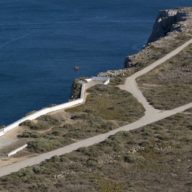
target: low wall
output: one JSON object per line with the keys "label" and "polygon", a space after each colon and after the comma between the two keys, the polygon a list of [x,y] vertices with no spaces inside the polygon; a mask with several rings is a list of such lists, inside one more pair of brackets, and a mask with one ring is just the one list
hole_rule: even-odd
{"label": "low wall", "polygon": [[69,102],[55,106],[54,107],[46,108],[36,112],[35,113],[21,119],[8,126],[4,128],[3,129],[4,134],[13,129],[16,127],[20,126],[18,125],[20,124],[27,120],[32,120],[36,119],[41,116],[48,114],[48,113],[56,111],[62,109],[67,109],[76,105],[83,103],[83,98],[79,99],[78,99],[74,101]]}
{"label": "low wall", "polygon": [[104,84],[104,85],[108,85],[110,83],[110,79],[109,79],[105,81]]}
{"label": "low wall", "polygon": [[0,132],[0,137],[4,135],[4,130],[3,128]]}
{"label": "low wall", "polygon": [[102,81],[104,85],[107,85],[110,81],[110,79],[106,77],[92,77],[94,78],[86,79],[87,83],[83,83],[82,86],[81,91],[81,95],[79,99],[62,104],[51,107],[45,108],[36,112],[21,119],[11,124],[6,127],[1,129],[0,132],[0,136],[2,136],[6,133],[12,130],[17,127],[22,123],[28,120],[33,120],[38,118],[39,117],[47,114],[53,112],[63,109],[67,109],[75,106],[81,104],[83,104],[85,100],[85,98],[86,84],[90,82],[93,81]]}
{"label": "low wall", "polygon": [[14,150],[7,154],[8,157],[10,157],[16,154],[26,148],[27,148],[28,145],[26,144]]}
{"label": "low wall", "polygon": [[94,77],[90,80],[95,81],[103,81],[104,83],[109,80],[111,79],[107,77]]}

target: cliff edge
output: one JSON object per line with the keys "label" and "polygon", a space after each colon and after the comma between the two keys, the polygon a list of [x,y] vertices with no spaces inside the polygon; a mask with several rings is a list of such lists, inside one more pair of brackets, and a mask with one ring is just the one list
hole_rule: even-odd
{"label": "cliff edge", "polygon": [[154,48],[159,48],[163,46],[166,47],[166,44],[170,43],[173,44],[175,40],[176,41],[178,42],[182,42],[187,39],[192,37],[192,8],[187,7],[189,8],[181,8],[165,10],[160,11],[159,15],[158,15],[153,27],[152,33],[151,34],[144,49],[142,50],[138,53],[134,55],[128,56],[125,58],[124,67],[127,68],[135,66],[142,61],[139,59],[145,57],[150,54],[151,47]]}
{"label": "cliff edge", "polygon": [[[126,77],[138,71],[164,56],[166,54],[180,45],[184,43],[188,40],[192,38],[192,8],[188,7],[189,8],[181,8],[165,10],[160,11],[159,15],[157,17],[153,27],[153,30],[149,38],[145,47],[137,53],[126,57],[124,63],[124,68],[116,70],[107,70],[109,71],[99,73],[98,76],[106,76],[111,78],[111,82],[118,84],[123,83]],[[72,93],[72,97],[73,99],[77,97],[79,92],[78,90],[80,86],[77,79],[73,86]]]}
{"label": "cliff edge", "polygon": [[160,11],[160,12],[155,22],[151,35],[148,40],[148,44],[149,43],[153,42],[159,39],[168,35],[168,33],[173,32],[181,32],[185,31],[190,30],[189,27],[191,26],[191,22],[188,21],[192,19],[192,12],[191,14],[192,9],[190,8],[184,8],[182,9],[178,9],[164,10]]}

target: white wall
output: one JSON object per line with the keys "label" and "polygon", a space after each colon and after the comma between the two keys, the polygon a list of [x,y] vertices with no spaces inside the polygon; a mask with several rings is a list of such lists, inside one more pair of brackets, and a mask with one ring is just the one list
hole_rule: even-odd
{"label": "white wall", "polygon": [[16,154],[26,148],[27,148],[28,145],[26,144],[14,150],[7,154],[8,157],[10,157]]}
{"label": "white wall", "polygon": [[94,77],[90,79],[87,79],[87,83],[83,83],[82,86],[81,91],[81,95],[79,99],[62,104],[47,108],[45,108],[36,112],[21,119],[11,124],[6,127],[1,129],[0,134],[0,136],[4,136],[3,135],[11,130],[12,130],[17,127],[22,123],[28,120],[32,120],[36,119],[41,116],[45,115],[49,113],[57,111],[57,110],[66,109],[73,107],[80,104],[84,103],[85,99],[86,84],[92,81],[101,81],[106,85],[110,82],[110,78],[106,77]]}

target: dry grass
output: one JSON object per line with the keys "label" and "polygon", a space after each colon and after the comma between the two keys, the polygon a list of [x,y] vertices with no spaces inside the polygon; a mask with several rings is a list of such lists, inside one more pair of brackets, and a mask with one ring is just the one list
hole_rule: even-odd
{"label": "dry grass", "polygon": [[182,114],[177,115],[145,127],[139,130],[128,133],[123,132],[111,137],[106,141],[100,144],[88,148],[84,148],[61,157],[55,157],[45,162],[40,165],[25,169],[0,179],[0,191],[7,191],[12,192],[21,191],[25,192],[30,191],[37,191],[78,192],[83,192],[87,191],[92,192],[113,192],[134,191],[141,192],[146,191],[163,192],[161,191],[188,192],[192,190],[192,155],[191,151],[192,147],[192,121],[191,110]]}
{"label": "dry grass", "polygon": [[139,104],[135,98],[130,94],[124,91],[119,90],[119,89],[112,85],[107,86],[101,85],[97,85],[89,90],[89,95],[85,104],[81,106],[68,110],[66,114],[65,113],[65,118],[58,118],[56,113],[53,115],[44,116],[32,122],[28,121],[22,124],[27,130],[19,136],[28,140],[28,151],[39,153],[49,151],[65,145],[73,143],[76,141],[100,134],[100,133],[104,133],[121,126],[129,123],[135,121],[144,115],[144,110],[141,104]]}
{"label": "dry grass", "polygon": [[118,88],[113,86],[97,85],[89,90],[88,92],[90,93],[84,105],[68,110],[68,112],[72,113],[76,112],[87,113],[91,114],[95,116],[98,116],[106,120],[114,120],[119,121],[132,122],[136,120],[142,116],[144,111],[143,108],[132,95]]}
{"label": "dry grass", "polygon": [[[155,107],[159,109],[172,109],[185,104],[192,102],[192,59],[191,55],[192,51],[192,46],[190,46],[184,50],[176,56],[147,74],[140,78],[138,80],[139,85],[148,101]],[[156,85],[150,87],[149,84]]]}
{"label": "dry grass", "polygon": [[123,84],[126,78],[127,77],[144,68],[147,66],[148,66],[157,60],[161,58],[184,43],[190,39],[191,39],[192,34],[191,33],[187,33],[181,32],[183,33],[173,34],[175,35],[171,34],[170,35],[165,37],[166,38],[162,38],[158,41],[148,45],[142,50],[138,53],[134,55],[133,55],[131,60],[134,67],[128,68],[126,72],[123,73],[125,74],[120,74],[112,78],[112,83],[116,85],[121,84]]}

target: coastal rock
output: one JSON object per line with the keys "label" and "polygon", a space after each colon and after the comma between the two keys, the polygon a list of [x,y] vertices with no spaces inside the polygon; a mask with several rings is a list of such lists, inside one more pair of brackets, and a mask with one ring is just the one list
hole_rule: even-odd
{"label": "coastal rock", "polygon": [[128,67],[127,68],[133,67],[138,63],[134,62],[133,58],[134,56],[133,54],[132,56],[128,56],[126,57],[124,62],[124,66]]}
{"label": "coastal rock", "polygon": [[105,72],[102,72],[97,75],[99,77],[115,77],[121,75],[123,76],[127,71],[127,69],[120,69],[118,70],[109,70]]}
{"label": "coastal rock", "polygon": [[155,22],[152,33],[148,40],[148,44],[149,43],[153,42],[163,37],[167,36],[168,33],[173,32],[180,32],[184,29],[185,25],[185,21],[189,19],[191,16],[191,14],[189,12],[190,10],[186,8],[187,9],[176,9],[166,10],[160,11],[160,12]]}
{"label": "coastal rock", "polygon": [[151,57],[155,53],[151,54],[152,49],[153,50],[157,50],[158,51],[167,44],[167,48],[169,46],[170,42],[175,41],[179,38],[183,38],[183,40],[192,37],[192,8],[179,8],[177,9],[173,9],[160,11],[160,12],[156,20],[151,34],[146,45],[145,46],[139,53],[129,56],[126,57],[124,63],[124,67],[127,68],[134,67],[141,64],[146,57]]}
{"label": "coastal rock", "polygon": [[[119,76],[123,77],[132,72],[137,71],[137,67],[150,64],[149,62],[155,61],[162,55],[166,54],[166,51],[170,51],[174,43],[178,43],[184,41],[188,38],[192,38],[192,8],[181,8],[179,9],[175,9],[160,11],[159,15],[156,20],[153,29],[152,33],[145,47],[140,51],[136,54],[126,57],[124,63],[124,69],[115,70],[111,70],[104,72],[99,73],[97,76],[104,77],[111,77],[111,78]],[[72,99],[77,99],[80,95],[81,87],[83,78],[79,78],[74,81],[72,88]]]}
{"label": "coastal rock", "polygon": [[71,91],[71,100],[74,100],[80,98],[81,92],[82,84],[85,79],[86,78],[80,77],[82,78],[78,78],[73,81]]}

